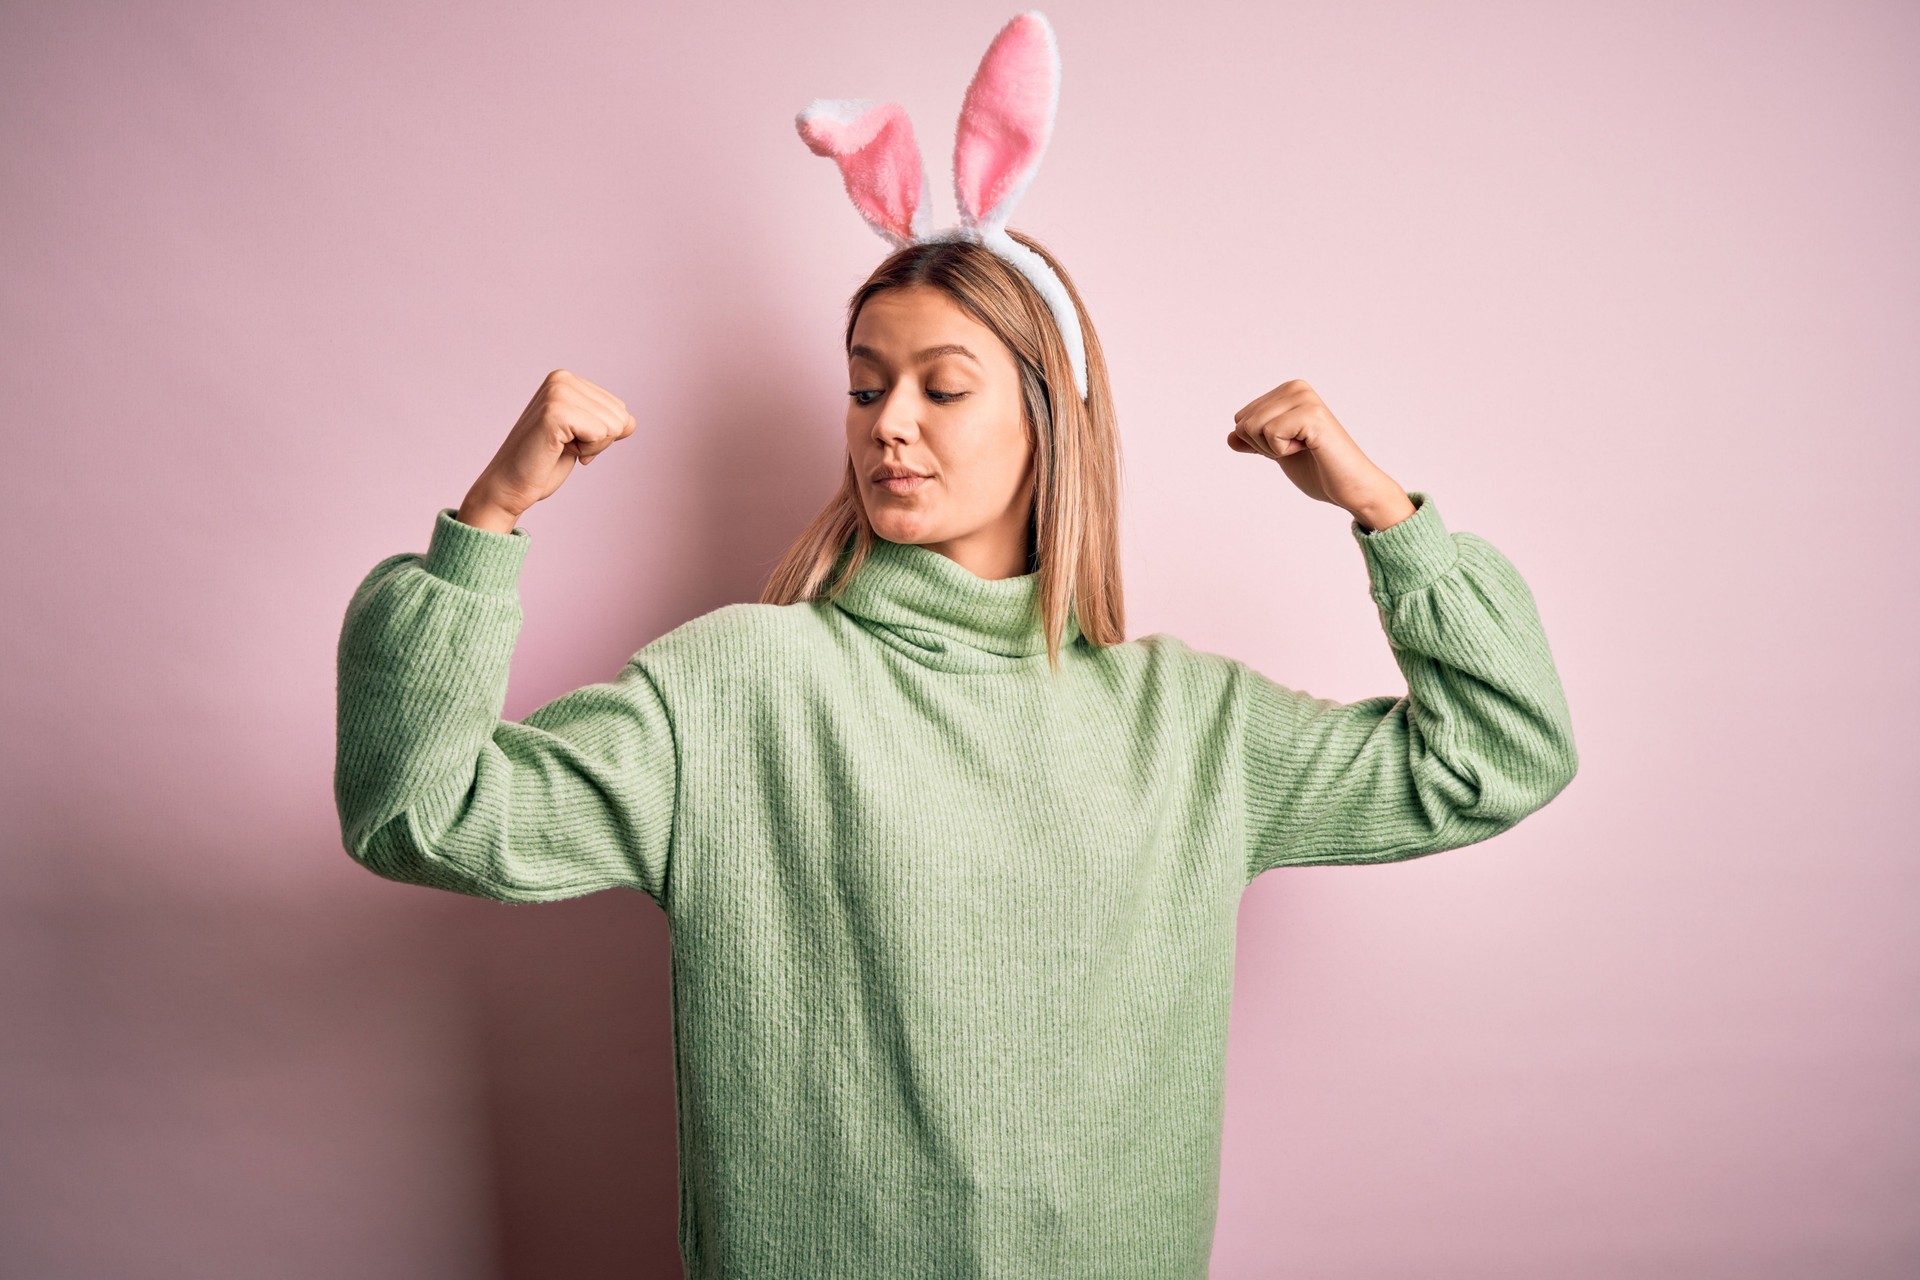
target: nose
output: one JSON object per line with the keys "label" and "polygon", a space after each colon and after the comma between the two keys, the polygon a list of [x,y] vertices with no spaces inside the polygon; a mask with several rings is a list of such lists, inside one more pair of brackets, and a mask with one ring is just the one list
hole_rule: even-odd
{"label": "nose", "polygon": [[896,387],[881,400],[874,422],[873,435],[876,442],[909,441],[917,437],[918,428],[911,397]]}

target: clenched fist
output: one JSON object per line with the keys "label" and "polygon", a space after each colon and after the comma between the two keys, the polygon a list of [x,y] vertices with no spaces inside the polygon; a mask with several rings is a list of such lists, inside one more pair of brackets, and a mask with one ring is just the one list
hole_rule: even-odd
{"label": "clenched fist", "polygon": [[1341,506],[1367,527],[1378,530],[1411,514],[1415,509],[1402,487],[1366,456],[1313,388],[1303,380],[1293,379],[1253,400],[1234,415],[1235,427],[1228,433],[1227,444],[1235,451],[1260,454],[1276,461],[1296,487],[1312,499]]}
{"label": "clenched fist", "polygon": [[508,534],[527,509],[558,490],[577,462],[585,466],[614,443],[632,434],[637,424],[622,400],[595,384],[561,368],[546,377],[491,461],[470,489],[456,514],[463,523]]}

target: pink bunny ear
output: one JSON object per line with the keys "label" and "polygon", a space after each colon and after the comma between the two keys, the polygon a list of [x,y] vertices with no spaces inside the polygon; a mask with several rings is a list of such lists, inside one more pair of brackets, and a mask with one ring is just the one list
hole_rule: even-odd
{"label": "pink bunny ear", "polygon": [[868,223],[897,247],[903,247],[926,229],[928,186],[910,121],[904,109],[896,103],[854,99],[817,99],[796,116],[796,127],[811,151],[837,161],[849,197]]}
{"label": "pink bunny ear", "polygon": [[990,44],[966,92],[959,119],[954,157],[955,194],[964,223],[987,233],[1000,231],[1032,178],[1049,139],[1058,99],[1060,60],[1050,23],[1038,10],[1021,13],[1006,24]]}

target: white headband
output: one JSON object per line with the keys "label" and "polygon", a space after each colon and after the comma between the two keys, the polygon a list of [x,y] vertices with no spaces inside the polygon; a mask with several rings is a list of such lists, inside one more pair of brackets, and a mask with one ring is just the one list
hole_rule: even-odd
{"label": "white headband", "polygon": [[1007,219],[1034,175],[1049,139],[1058,99],[1060,60],[1050,24],[1038,10],[1016,15],[994,38],[969,84],[960,113],[954,155],[954,189],[961,216],[959,225],[938,231],[928,229],[929,186],[906,111],[896,103],[861,99],[817,99],[795,117],[799,133],[811,151],[836,160],[850,198],[869,225],[898,249],[918,243],[964,240],[983,245],[1023,273],[1047,303],[1068,353],[1080,398],[1088,395],[1085,344],[1076,309],[1062,281],[1041,256],[1006,233]]}

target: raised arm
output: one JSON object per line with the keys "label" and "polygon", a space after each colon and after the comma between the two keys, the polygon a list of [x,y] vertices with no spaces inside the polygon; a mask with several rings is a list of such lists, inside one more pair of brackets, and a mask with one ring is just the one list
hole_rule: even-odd
{"label": "raised arm", "polygon": [[335,793],[345,848],[357,861],[384,878],[515,903],[557,900],[616,886],[637,889],[662,902],[672,839],[677,781],[676,743],[669,712],[638,654],[613,680],[576,689],[516,722],[501,719],[510,661],[523,620],[516,588],[530,539],[523,528],[501,533],[464,524],[447,508],[436,517],[428,552],[390,557],[376,565],[351,598],[338,647],[338,706]]}
{"label": "raised arm", "polygon": [[1235,701],[1241,724],[1249,855],[1247,879],[1282,865],[1351,864],[1403,860],[1486,840],[1545,805],[1569,783],[1578,767],[1569,711],[1531,593],[1514,566],[1483,537],[1447,531],[1428,494],[1411,492],[1415,513],[1375,532],[1353,522],[1382,624],[1409,692],[1342,704],[1285,687],[1244,665]]}

